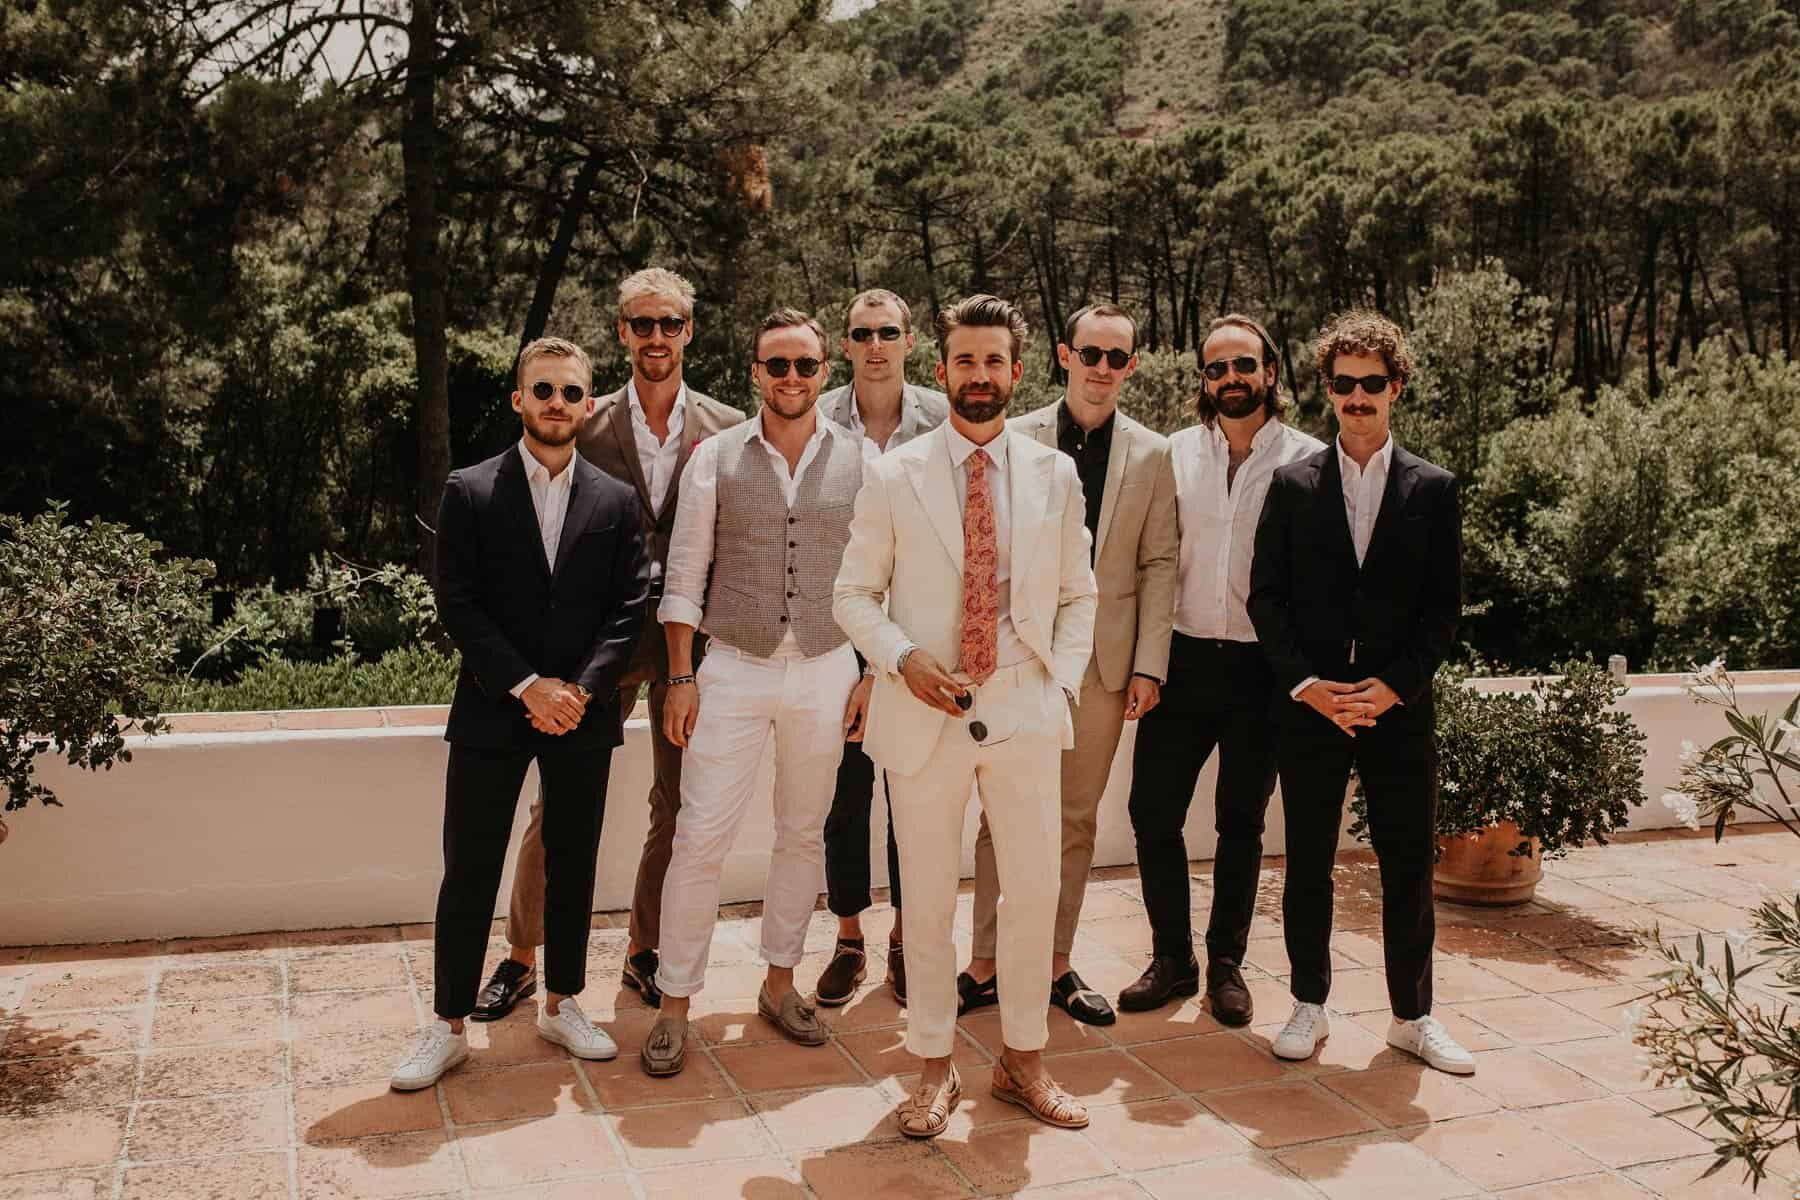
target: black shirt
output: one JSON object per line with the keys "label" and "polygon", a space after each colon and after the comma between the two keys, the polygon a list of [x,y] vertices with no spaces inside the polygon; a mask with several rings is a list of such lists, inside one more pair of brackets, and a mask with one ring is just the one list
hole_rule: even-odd
{"label": "black shirt", "polygon": [[1104,422],[1090,433],[1075,420],[1065,399],[1057,407],[1057,442],[1059,449],[1074,460],[1083,491],[1085,503],[1085,523],[1090,535],[1090,565],[1097,548],[1097,529],[1102,505],[1115,414],[1110,414]]}

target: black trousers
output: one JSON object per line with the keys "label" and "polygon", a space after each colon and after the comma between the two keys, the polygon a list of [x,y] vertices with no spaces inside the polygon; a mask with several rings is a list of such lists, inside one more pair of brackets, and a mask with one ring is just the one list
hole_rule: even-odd
{"label": "black trousers", "polygon": [[1185,959],[1192,953],[1188,859],[1183,832],[1198,776],[1216,746],[1221,755],[1215,793],[1215,827],[1219,836],[1214,869],[1214,899],[1206,934],[1207,958],[1242,964],[1254,911],[1266,811],[1277,773],[1267,698],[1274,684],[1259,644],[1194,638],[1177,633],[1172,637],[1168,675],[1159,704],[1141,719],[1134,750],[1129,812],[1134,830],[1141,883],[1156,954]]}
{"label": "black trousers", "polygon": [[1344,799],[1351,768],[1359,773],[1368,801],[1370,839],[1378,861],[1382,890],[1382,924],[1386,977],[1393,1015],[1409,1021],[1430,1012],[1432,1001],[1432,953],[1435,936],[1432,877],[1435,854],[1436,747],[1428,712],[1422,721],[1392,712],[1351,738],[1308,709],[1300,721],[1286,720],[1279,734],[1279,764],[1286,828],[1287,863],[1283,907],[1286,948],[1292,972],[1291,990],[1296,1000],[1324,1004],[1332,982],[1329,949],[1333,911],[1333,867]]}
{"label": "black trousers", "polygon": [[543,786],[542,836],[545,866],[544,975],[547,991],[572,996],[584,989],[587,943],[612,746],[551,743],[538,750],[486,749],[451,744],[446,779],[446,803],[443,839],[445,870],[437,904],[435,934],[434,1010],[439,1017],[452,1020],[467,1016],[475,1005],[518,797],[529,765],[535,756]]}
{"label": "black trousers", "polygon": [[[871,869],[869,850],[870,823],[876,770],[860,742],[846,742],[837,773],[834,798],[823,829],[828,906],[838,917],[854,917],[870,906]],[[903,906],[897,845],[893,831],[890,799],[884,771],[881,778],[882,793],[889,807],[887,859],[892,907],[897,911]]]}

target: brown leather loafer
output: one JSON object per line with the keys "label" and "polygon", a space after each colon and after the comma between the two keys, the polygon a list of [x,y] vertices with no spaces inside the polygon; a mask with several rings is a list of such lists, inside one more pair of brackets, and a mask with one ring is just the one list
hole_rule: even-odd
{"label": "brown leather loafer", "polygon": [[828,1039],[827,1031],[818,1018],[814,1006],[803,999],[797,990],[790,990],[783,994],[778,1005],[770,996],[766,984],[759,990],[758,1007],[759,1014],[776,1026],[790,1039],[802,1045],[814,1046],[823,1045]]}
{"label": "brown leather loafer", "polygon": [[1155,1010],[1175,996],[1192,996],[1199,992],[1199,966],[1191,954],[1184,962],[1174,956],[1159,956],[1152,957],[1151,963],[1137,981],[1123,989],[1119,998],[1119,1009],[1133,1012]]}
{"label": "brown leather loafer", "polygon": [[867,960],[862,939],[838,938],[833,956],[816,983],[815,1000],[818,1005],[829,1007],[841,1006],[853,998],[859,985],[865,980],[867,972]]}
{"label": "brown leather loafer", "polygon": [[688,1024],[663,1015],[656,1021],[641,1047],[640,1064],[648,1075],[659,1077],[675,1075],[683,1069],[685,1058],[685,1046]]}
{"label": "brown leather loafer", "polygon": [[1213,1017],[1227,1026],[1246,1026],[1251,1022],[1253,1015],[1253,1001],[1238,965],[1227,960],[1210,961],[1207,970],[1207,997]]}

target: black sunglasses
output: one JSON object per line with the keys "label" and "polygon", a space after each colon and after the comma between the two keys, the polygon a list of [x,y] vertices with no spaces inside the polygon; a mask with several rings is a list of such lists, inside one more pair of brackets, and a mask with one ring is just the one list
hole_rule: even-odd
{"label": "black sunglasses", "polygon": [[[587,390],[580,385],[568,384],[561,387],[560,391],[565,403],[571,406],[580,404],[587,395]],[[548,402],[559,391],[554,384],[540,379],[531,386],[531,393],[539,402]]]}
{"label": "black sunglasses", "polygon": [[641,316],[626,319],[626,323],[636,337],[647,338],[659,327],[662,334],[668,338],[678,337],[687,326],[687,318],[676,316],[667,316],[660,318]]}
{"label": "black sunglasses", "polygon": [[1215,360],[1204,365],[1203,372],[1207,379],[1217,381],[1224,378],[1230,369],[1240,375],[1249,376],[1257,374],[1263,365],[1253,356],[1244,355],[1226,359]]}
{"label": "black sunglasses", "polygon": [[881,342],[893,342],[899,340],[904,332],[901,327],[893,325],[883,325],[878,328],[872,327],[856,327],[849,330],[850,339],[860,344],[869,342],[874,336],[879,335]]}
{"label": "black sunglasses", "polygon": [[1339,396],[1351,396],[1359,385],[1365,393],[1372,396],[1383,393],[1388,389],[1393,377],[1386,374],[1374,374],[1358,377],[1345,374],[1334,375],[1329,383],[1330,391]]}
{"label": "black sunglasses", "polygon": [[784,378],[788,375],[790,366],[802,378],[810,378],[816,375],[822,364],[822,360],[810,356],[793,359],[778,356],[753,361],[762,366],[771,377]]}
{"label": "black sunglasses", "polygon": [[1130,352],[1115,348],[1103,350],[1094,346],[1076,347],[1073,352],[1087,368],[1097,367],[1103,356],[1112,370],[1123,370],[1128,364],[1132,356]]}

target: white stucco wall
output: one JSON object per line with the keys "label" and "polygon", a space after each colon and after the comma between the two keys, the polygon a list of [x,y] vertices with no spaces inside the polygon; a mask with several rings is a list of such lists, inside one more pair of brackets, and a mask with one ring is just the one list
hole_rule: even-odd
{"label": "white stucco wall", "polygon": [[[46,763],[42,777],[66,802],[63,808],[34,808],[7,816],[13,835],[0,849],[0,945],[200,935],[431,920],[439,877],[444,745],[441,707],[178,717],[178,733],[133,741],[134,762],[97,775]],[[1645,769],[1646,804],[1634,814],[1632,829],[1669,826],[1674,820],[1656,798],[1674,786],[1682,739],[1705,744],[1726,730],[1718,710],[1693,704],[1675,676],[1637,676],[1623,704],[1649,736]],[[650,778],[649,734],[642,719],[631,722],[613,765],[596,894],[598,909],[625,909],[646,824],[644,801]],[[765,760],[758,795],[724,874],[724,901],[759,899],[771,832],[772,768]],[[1128,725],[1102,807],[1096,865],[1130,864],[1135,855],[1126,807],[1134,729]],[[1776,711],[1800,689],[1800,670],[1739,675],[1739,695],[1747,707]],[[1191,805],[1186,837],[1192,858],[1211,857],[1213,765],[1208,764]],[[885,886],[884,815],[877,808],[871,860],[877,884]],[[1280,797],[1271,804],[1266,851],[1283,851]],[[970,875],[975,807],[971,805],[962,869]],[[1524,681],[1492,680],[1481,686],[1511,689]],[[513,837],[525,824],[521,802]]]}

